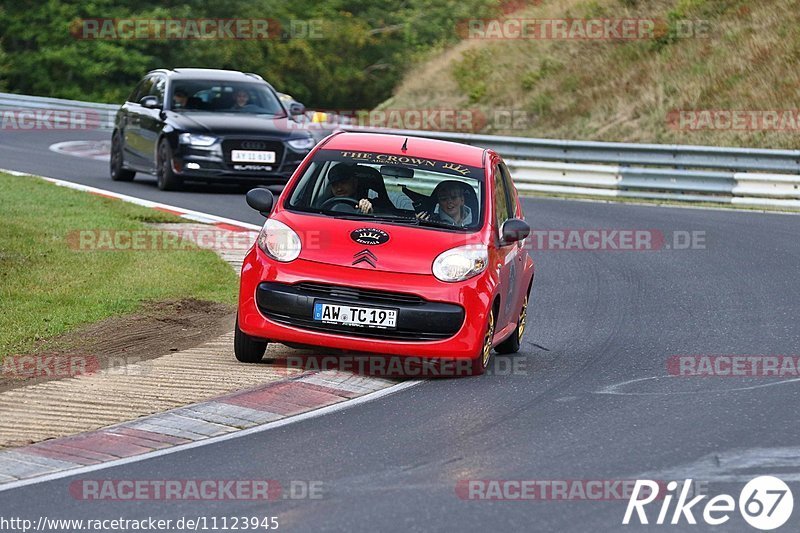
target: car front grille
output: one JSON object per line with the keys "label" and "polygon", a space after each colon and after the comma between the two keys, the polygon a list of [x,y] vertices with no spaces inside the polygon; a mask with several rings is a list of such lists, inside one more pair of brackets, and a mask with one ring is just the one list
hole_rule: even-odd
{"label": "car front grille", "polygon": [[418,296],[409,294],[372,290],[350,287],[321,284],[306,282],[295,284],[295,287],[311,296],[320,298],[341,299],[366,303],[372,303],[386,305],[398,304],[413,305],[421,305],[426,301]]}

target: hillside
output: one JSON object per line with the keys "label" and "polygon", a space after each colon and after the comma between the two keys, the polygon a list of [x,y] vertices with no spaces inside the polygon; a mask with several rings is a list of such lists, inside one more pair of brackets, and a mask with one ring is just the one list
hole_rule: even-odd
{"label": "hillside", "polygon": [[[563,0],[538,2],[505,16],[511,19],[656,19],[651,38],[586,40],[566,39],[506,39],[511,31],[491,34],[488,23],[475,23],[487,33],[473,32],[472,36],[496,38],[468,38],[432,56],[409,71],[392,96],[379,107],[385,109],[443,109],[476,110],[487,118],[472,129],[484,133],[592,140],[798,148],[800,79],[800,14],[795,0],[763,0],[756,2],[729,0]],[[688,21],[695,21],[696,35],[685,36]],[[507,119],[514,114],[515,124]]]}

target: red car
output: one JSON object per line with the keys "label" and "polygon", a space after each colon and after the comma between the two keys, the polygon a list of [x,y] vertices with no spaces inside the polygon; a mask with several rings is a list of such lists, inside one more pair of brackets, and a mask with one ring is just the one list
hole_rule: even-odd
{"label": "red car", "polygon": [[396,356],[467,363],[470,375],[484,373],[493,348],[499,353],[517,353],[525,327],[527,305],[534,278],[534,264],[523,242],[530,231],[507,167],[497,153],[481,148],[436,140],[383,134],[338,132],[324,139],[304,160],[273,207],[273,196],[266,188],[249,191],[247,203],[268,218],[256,242],[243,261],[234,351],[239,361],[253,363],[262,360],[268,341]]}

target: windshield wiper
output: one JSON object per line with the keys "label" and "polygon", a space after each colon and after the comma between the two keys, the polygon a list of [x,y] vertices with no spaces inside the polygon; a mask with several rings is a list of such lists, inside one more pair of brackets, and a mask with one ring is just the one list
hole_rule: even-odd
{"label": "windshield wiper", "polygon": [[448,223],[434,220],[418,219],[419,226],[435,227],[447,229],[464,229],[466,228],[458,226]]}
{"label": "windshield wiper", "polygon": [[387,222],[396,222],[408,224],[418,225],[418,221],[416,218],[406,217],[400,217],[388,215],[380,215],[357,213],[344,213],[336,211],[319,211],[322,213],[339,219],[360,220],[367,220]]}

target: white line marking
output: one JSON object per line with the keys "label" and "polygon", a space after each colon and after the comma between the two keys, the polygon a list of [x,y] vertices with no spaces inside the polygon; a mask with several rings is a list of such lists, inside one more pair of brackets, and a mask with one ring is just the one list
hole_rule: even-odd
{"label": "white line marking", "polygon": [[722,205],[718,206],[705,206],[689,205],[666,203],[638,201],[632,199],[623,201],[622,200],[606,199],[571,197],[554,196],[533,194],[526,191],[519,191],[520,197],[541,200],[551,200],[609,204],[618,205],[627,205],[645,207],[655,207],[664,208],[704,210],[713,211],[725,211],[729,212],[761,214],[799,216],[800,212],[792,211],[784,211],[753,208],[739,208]]}
{"label": "white line marking", "polygon": [[0,492],[96,471],[134,463],[183,451],[263,432],[297,422],[325,415],[346,409],[359,404],[368,402],[413,387],[425,381],[419,380],[403,382],[388,388],[301,414],[247,429],[194,442],[179,445],[169,448],[149,452],[135,456],[69,470],[57,472],[34,478],[21,480],[0,485]]}
{"label": "white line marking", "polygon": [[168,209],[182,213],[189,219],[194,220],[198,217],[208,221],[225,223],[238,227],[259,231],[262,230],[260,226],[218,216],[195,211],[170,205],[138,198],[94,187],[79,184],[54,178],[5,169],[0,168],[0,172],[7,173],[16,176],[27,176],[40,178],[57,185],[76,190],[99,193],[131,203],[145,207]]}
{"label": "white line marking", "polygon": [[49,145],[49,150],[60,154],[100,161],[110,161],[110,141],[66,141]]}
{"label": "white line marking", "polygon": [[800,381],[800,378],[791,379],[774,382],[765,383],[752,386],[726,389],[715,389],[709,390],[687,391],[655,392],[628,392],[620,391],[621,388],[634,383],[652,380],[665,379],[686,378],[681,376],[665,375],[667,376],[657,376],[642,378],[638,378],[606,386],[597,391],[592,392],[592,394],[597,394],[637,396],[654,396],[677,395],[710,394],[746,391]]}

